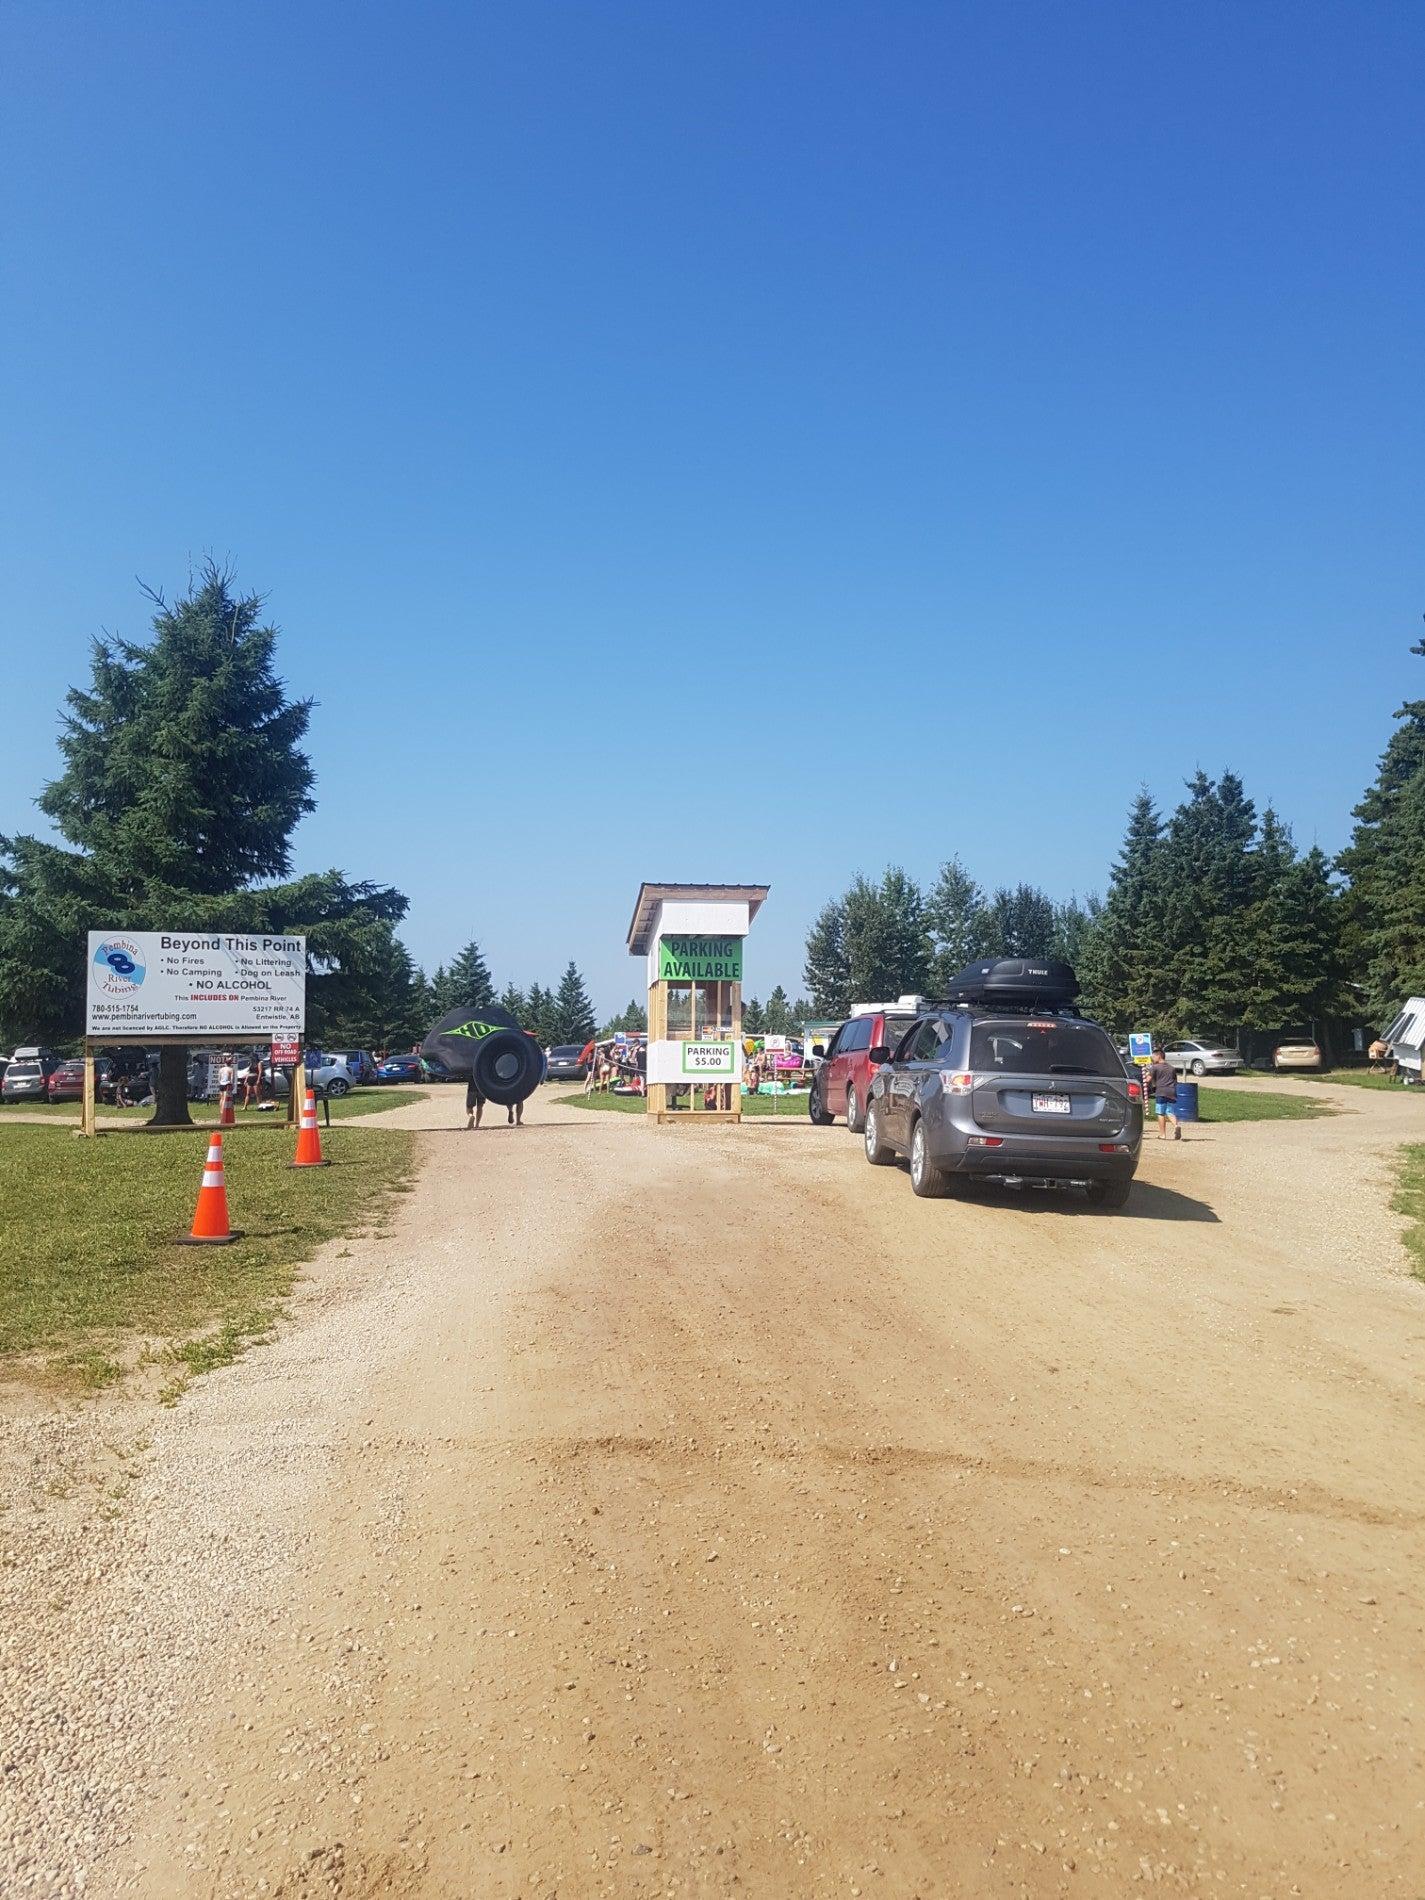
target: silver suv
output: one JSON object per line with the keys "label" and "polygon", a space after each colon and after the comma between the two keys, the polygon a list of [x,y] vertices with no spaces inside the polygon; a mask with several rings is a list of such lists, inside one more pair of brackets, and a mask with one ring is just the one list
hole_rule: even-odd
{"label": "silver suv", "polygon": [[1105,1030],[1069,1011],[1018,1012],[1008,1007],[949,1005],[921,1016],[894,1047],[871,1050],[875,1071],[863,1129],[867,1161],[887,1166],[901,1153],[909,1157],[913,1191],[919,1196],[941,1196],[971,1176],[1021,1184],[1079,1184],[1097,1206],[1123,1207],[1139,1160],[1142,1135],[1142,1084],[1128,1075]]}

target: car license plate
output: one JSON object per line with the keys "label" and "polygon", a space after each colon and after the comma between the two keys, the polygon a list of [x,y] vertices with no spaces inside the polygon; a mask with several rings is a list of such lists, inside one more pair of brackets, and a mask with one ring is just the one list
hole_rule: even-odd
{"label": "car license plate", "polygon": [[1033,1094],[1032,1099],[1032,1109],[1034,1113],[1067,1115],[1071,1113],[1071,1098],[1066,1095],[1054,1094]]}

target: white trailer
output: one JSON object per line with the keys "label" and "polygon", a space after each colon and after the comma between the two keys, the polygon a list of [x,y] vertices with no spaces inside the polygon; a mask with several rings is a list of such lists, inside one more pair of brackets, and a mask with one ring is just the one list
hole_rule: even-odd
{"label": "white trailer", "polygon": [[1391,1054],[1407,1084],[1420,1084],[1422,1077],[1422,1059],[1425,1055],[1425,998],[1413,997],[1408,1000],[1402,1011],[1384,1032],[1381,1039],[1390,1046]]}

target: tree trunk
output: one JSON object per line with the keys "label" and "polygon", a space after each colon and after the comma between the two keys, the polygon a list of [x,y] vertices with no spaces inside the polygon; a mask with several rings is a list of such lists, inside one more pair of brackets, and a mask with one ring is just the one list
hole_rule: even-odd
{"label": "tree trunk", "polygon": [[163,1045],[160,1049],[160,1060],[155,1099],[155,1112],[146,1126],[153,1127],[175,1127],[192,1125],[188,1107],[188,1048],[177,1045]]}

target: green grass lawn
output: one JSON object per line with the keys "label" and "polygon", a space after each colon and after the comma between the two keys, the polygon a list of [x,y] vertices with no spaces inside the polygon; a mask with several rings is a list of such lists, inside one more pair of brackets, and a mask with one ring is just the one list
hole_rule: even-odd
{"label": "green grass lawn", "polygon": [[[1238,1092],[1199,1084],[1199,1119],[1205,1123],[1217,1123],[1281,1119],[1310,1119],[1332,1114],[1333,1110],[1329,1104],[1303,1096],[1280,1092]],[[1144,1124],[1153,1120],[1151,1105]]]}
{"label": "green grass lawn", "polygon": [[[425,1090],[392,1086],[374,1087],[359,1088],[345,1097],[332,1099],[330,1105],[332,1120],[358,1117],[401,1106],[423,1098]],[[61,1103],[20,1103],[0,1105],[0,1128],[4,1127],[7,1116],[36,1115],[80,1125],[81,1105],[77,1102]],[[97,1112],[100,1119],[141,1125],[152,1115],[152,1107],[121,1108],[100,1103]],[[240,1123],[285,1123],[286,1103],[284,1098],[273,1113],[239,1107],[234,1110]],[[195,1123],[217,1125],[217,1105],[194,1102],[189,1105]],[[322,1120],[322,1107],[318,1103],[318,1120]]]}
{"label": "green grass lawn", "polygon": [[1299,1075],[1293,1079],[1344,1085],[1379,1090],[1393,1090],[1398,1093],[1412,1095],[1418,1094],[1425,1100],[1425,1090],[1405,1089],[1400,1081],[1385,1074],[1373,1074],[1363,1068],[1341,1068],[1314,1074]]}
{"label": "green grass lawn", "polygon": [[1425,1146],[1412,1144],[1401,1148],[1398,1169],[1398,1185],[1393,1204],[1396,1211],[1406,1216],[1410,1223],[1403,1238],[1416,1277],[1425,1279]]}
{"label": "green grass lawn", "polygon": [[205,1153],[202,1133],[77,1139],[68,1129],[0,1122],[0,1231],[7,1237],[0,1273],[0,1369],[81,1387],[107,1384],[141,1363],[165,1367],[166,1395],[176,1395],[191,1375],[228,1362],[271,1326],[302,1262],[324,1241],[385,1220],[405,1186],[414,1150],[410,1133],[393,1130],[330,1131],[323,1143],[335,1166],[293,1172],[288,1140],[240,1127],[224,1137],[230,1220],[246,1237],[230,1247],[185,1250],[172,1244],[191,1224]]}
{"label": "green grass lawn", "polygon": [[[1200,1121],[1220,1123],[1272,1119],[1311,1119],[1334,1112],[1326,1103],[1287,1093],[1241,1093],[1199,1084]],[[640,1114],[646,1112],[645,1098],[607,1094],[590,1095],[577,1094],[558,1097],[559,1104],[598,1110]],[[806,1096],[786,1098],[742,1097],[743,1116],[769,1116],[775,1112],[782,1119],[807,1119]],[[1154,1119],[1150,1106],[1145,1122],[1150,1125]]]}
{"label": "green grass lawn", "polygon": [[[807,1096],[802,1094],[787,1097],[743,1096],[741,1100],[743,1117],[764,1116],[787,1120],[807,1120]],[[560,1104],[588,1109],[640,1114],[646,1113],[646,1098],[639,1096],[619,1096],[608,1093],[585,1095],[581,1093],[554,1098]]]}

